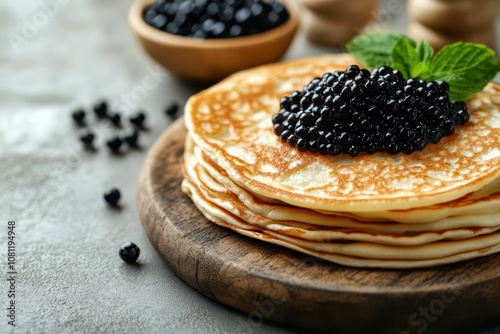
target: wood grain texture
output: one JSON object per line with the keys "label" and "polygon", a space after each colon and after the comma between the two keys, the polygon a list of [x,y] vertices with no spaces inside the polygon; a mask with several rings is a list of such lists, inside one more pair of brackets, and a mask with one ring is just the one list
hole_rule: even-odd
{"label": "wood grain texture", "polygon": [[183,150],[186,131],[180,118],[165,132],[150,151],[141,171],[138,188],[138,203],[142,224],[151,241],[168,264],[185,282],[206,296],[248,314],[248,320],[257,325],[262,319],[302,329],[343,333],[472,333],[500,324],[500,254],[452,265],[420,270],[389,270],[357,269],[337,265],[277,246],[245,237],[209,222],[180,189],[182,179],[180,160]]}

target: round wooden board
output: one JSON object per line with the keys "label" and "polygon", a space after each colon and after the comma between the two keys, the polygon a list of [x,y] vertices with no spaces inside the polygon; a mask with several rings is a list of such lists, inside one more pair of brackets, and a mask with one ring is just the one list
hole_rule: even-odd
{"label": "round wooden board", "polygon": [[348,332],[415,333],[470,333],[500,325],[500,254],[452,265],[420,270],[382,270],[350,268],[333,264],[277,246],[242,236],[208,221],[181,190],[182,173],[180,163],[186,131],[180,118],[165,132],[150,151],[140,174],[138,202],[142,223],[151,241],[168,264],[185,282],[206,296],[248,314],[249,321],[254,325],[268,320],[296,328],[342,333]]}

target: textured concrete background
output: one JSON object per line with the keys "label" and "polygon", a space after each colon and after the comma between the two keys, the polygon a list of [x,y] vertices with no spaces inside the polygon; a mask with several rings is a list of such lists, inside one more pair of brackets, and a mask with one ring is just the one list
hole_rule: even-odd
{"label": "textured concrete background", "polygon": [[[136,207],[136,178],[147,149],[171,122],[163,114],[164,107],[173,101],[182,102],[202,88],[181,82],[158,69],[144,54],[129,31],[126,18],[132,0],[54,0],[50,19],[44,20],[43,9],[38,1],[1,0],[0,5],[0,272],[0,277],[7,276],[7,222],[15,219],[17,249],[16,268],[18,272],[16,287],[16,328],[7,325],[7,283],[4,278],[0,282],[0,333],[278,333],[290,332],[270,325],[254,326],[246,314],[241,314],[209,300],[195,292],[174,275],[162,261],[150,244],[141,227]],[[114,133],[106,123],[91,122],[91,126],[96,133],[99,151],[93,155],[82,151],[70,114],[73,109],[81,106],[87,109],[100,98],[106,98],[126,115],[143,108],[148,114],[151,130],[142,136],[141,141],[144,150],[134,150],[118,157],[109,154],[102,141]],[[117,246],[128,239],[142,247],[139,265],[127,265],[118,258]],[[311,45],[299,35],[286,57],[291,58],[336,51]],[[108,209],[102,199],[102,192],[116,186],[122,190],[122,210]],[[381,23],[384,27],[405,30],[406,18],[404,14],[391,16]],[[148,75],[156,79],[157,87],[142,95],[137,94]]]}

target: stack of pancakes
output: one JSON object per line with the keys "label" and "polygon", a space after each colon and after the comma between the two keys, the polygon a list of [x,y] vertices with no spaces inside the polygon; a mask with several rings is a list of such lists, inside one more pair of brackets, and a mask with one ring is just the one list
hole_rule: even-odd
{"label": "stack of pancakes", "polygon": [[345,265],[358,267],[413,268],[447,264],[500,252],[500,85],[490,84],[472,100],[468,101],[470,121],[437,144],[430,144],[424,150],[408,155],[403,154],[393,155],[383,152],[352,157],[342,154],[335,157],[296,150],[274,134],[271,116],[278,112],[280,99],[295,90],[300,90],[313,79],[326,73],[344,69],[355,62],[349,55],[329,55],[270,65],[238,73],[191,98],[186,105],[185,120],[188,132],[183,160],[184,179],[182,188],[208,220],[247,236],[287,247],[309,255]]}

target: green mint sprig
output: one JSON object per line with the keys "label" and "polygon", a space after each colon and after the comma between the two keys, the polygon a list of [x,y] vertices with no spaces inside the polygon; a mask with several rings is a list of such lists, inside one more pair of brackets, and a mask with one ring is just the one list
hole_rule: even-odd
{"label": "green mint sprig", "polygon": [[389,66],[400,71],[406,79],[413,78],[429,81],[444,80],[450,85],[449,97],[453,101],[462,101],[471,99],[475,94],[483,89],[495,76],[500,69],[500,64],[494,51],[482,44],[478,44],[459,42],[446,46],[434,55],[434,51],[430,44],[425,40],[419,43],[402,34],[385,32],[361,35],[351,40],[347,46],[348,51],[360,62],[370,70],[382,66]]}

